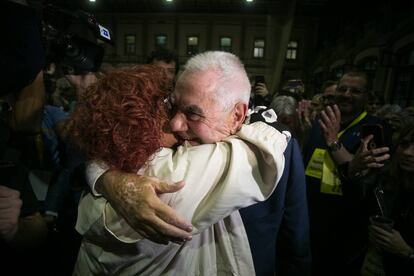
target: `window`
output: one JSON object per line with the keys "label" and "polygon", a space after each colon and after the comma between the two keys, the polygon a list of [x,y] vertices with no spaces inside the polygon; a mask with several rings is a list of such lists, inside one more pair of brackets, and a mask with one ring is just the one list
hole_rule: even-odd
{"label": "window", "polygon": [[254,47],[253,56],[256,58],[263,58],[264,56],[265,40],[263,39],[255,39],[254,42]]}
{"label": "window", "polygon": [[187,39],[187,55],[190,56],[197,54],[198,54],[199,50],[199,40],[198,36],[188,36]]}
{"label": "window", "polygon": [[222,51],[231,52],[232,50],[232,38],[228,37],[221,37],[220,40],[220,50]]}
{"label": "window", "polygon": [[167,43],[167,36],[165,35],[157,35],[155,38],[155,46],[166,47]]}
{"label": "window", "polygon": [[296,60],[297,58],[298,43],[295,41],[290,41],[288,44],[287,48],[286,57],[287,60]]}
{"label": "window", "polygon": [[136,54],[136,35],[126,35],[125,38],[125,54],[130,55]]}

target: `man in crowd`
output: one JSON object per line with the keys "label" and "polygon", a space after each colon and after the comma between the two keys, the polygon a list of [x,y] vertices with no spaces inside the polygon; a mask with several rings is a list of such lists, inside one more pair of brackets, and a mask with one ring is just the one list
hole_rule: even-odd
{"label": "man in crowd", "polygon": [[320,116],[320,120],[314,122],[304,145],[304,163],[306,167],[306,176],[309,206],[313,268],[313,275],[359,275],[364,253],[364,247],[367,235],[366,222],[361,214],[363,208],[359,202],[352,201],[347,193],[347,187],[343,187],[339,178],[338,169],[346,177],[353,177],[355,173],[370,166],[377,166],[390,157],[386,152],[372,152],[372,156],[368,156],[366,164],[356,170],[351,170],[347,166],[360,145],[361,135],[361,126],[365,124],[382,124],[380,119],[367,114],[365,107],[369,90],[369,84],[366,75],[361,72],[349,72],[342,76],[338,83],[334,94],[334,98],[337,105],[327,106]]}
{"label": "man in crowd", "polygon": [[152,51],[149,57],[147,62],[148,64],[152,64],[161,68],[165,69],[167,74],[168,78],[174,81],[179,69],[179,63],[177,54],[173,51],[165,48],[159,47]]}
{"label": "man in crowd", "polygon": [[337,83],[336,81],[328,80],[324,82],[322,86],[322,94],[323,106],[325,107],[331,105],[333,105],[335,102],[335,95],[336,91]]}

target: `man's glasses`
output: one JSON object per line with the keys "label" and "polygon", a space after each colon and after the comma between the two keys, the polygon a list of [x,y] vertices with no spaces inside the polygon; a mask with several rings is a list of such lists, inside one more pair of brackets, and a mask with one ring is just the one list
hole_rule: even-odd
{"label": "man's glasses", "polygon": [[364,93],[365,91],[365,89],[357,88],[353,87],[341,86],[337,86],[336,91],[342,94],[346,93],[349,90],[350,93],[354,95],[360,95]]}
{"label": "man's glasses", "polygon": [[169,93],[168,96],[165,97],[163,101],[164,105],[165,104],[167,112],[168,112],[170,116],[173,114],[174,105],[173,104],[174,100],[173,95],[172,93]]}

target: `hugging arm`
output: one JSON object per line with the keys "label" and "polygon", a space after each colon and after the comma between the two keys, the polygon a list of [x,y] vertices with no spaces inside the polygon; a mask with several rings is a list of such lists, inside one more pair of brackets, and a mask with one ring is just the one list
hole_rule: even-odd
{"label": "hugging arm", "polygon": [[[286,147],[287,140],[284,135],[263,123],[255,123],[256,127],[252,126],[244,126],[238,134],[243,140],[234,137],[219,143],[190,147],[180,147],[174,155],[171,150],[165,149],[159,153],[146,172],[149,175],[158,177],[173,182],[184,178],[186,185],[178,193],[161,195],[161,199],[194,224],[194,234],[227,216],[235,210],[264,200],[273,192],[284,168],[284,162],[283,153]],[[137,241],[143,237],[133,228],[128,230],[130,218],[124,219],[119,217],[111,201],[105,203],[100,199],[95,199],[90,195],[80,204],[85,205],[80,210],[82,216],[91,216],[86,211],[91,206],[102,205],[98,209],[102,210],[103,214],[98,221],[98,227],[104,227],[119,240],[127,242]],[[142,192],[138,186],[129,192],[129,198],[137,191]],[[131,204],[130,199],[124,199],[125,206]],[[123,185],[130,185],[127,180]],[[143,212],[138,208],[135,212]],[[114,197],[115,190],[110,196]]]}
{"label": "hugging arm", "polygon": [[173,193],[179,190],[185,185],[182,181],[177,185],[171,185],[156,178],[127,173],[116,170],[110,170],[103,175],[98,183],[97,189],[111,204],[118,213],[127,221],[129,225],[143,237],[151,240],[155,242],[165,244],[169,241],[182,241],[191,239],[191,224],[186,221],[181,217],[169,206],[161,201],[157,194],[168,193]]}
{"label": "hugging arm", "polygon": [[108,170],[104,164],[95,162],[87,165],[87,180],[95,195],[103,195],[105,199],[109,201],[114,208],[128,223],[133,229],[143,237],[158,243],[166,244],[168,241],[185,240],[191,239],[191,224],[178,215],[171,207],[161,201],[158,195],[164,193],[172,193],[177,191],[183,187],[183,182],[179,185],[170,185],[155,178],[146,176],[122,172],[114,169]]}

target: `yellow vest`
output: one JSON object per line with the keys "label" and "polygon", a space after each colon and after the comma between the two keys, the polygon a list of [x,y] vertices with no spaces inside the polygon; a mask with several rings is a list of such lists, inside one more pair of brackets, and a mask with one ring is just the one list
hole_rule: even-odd
{"label": "yellow vest", "polygon": [[[310,160],[306,167],[305,174],[309,176],[321,179],[321,185],[320,189],[321,193],[331,194],[336,195],[342,195],[342,185],[340,180],[338,174],[336,167],[333,161],[328,152],[325,149],[317,148],[314,151]],[[342,131],[338,133],[337,138],[339,139],[345,132],[347,130],[359,122],[368,114],[364,111]]]}

